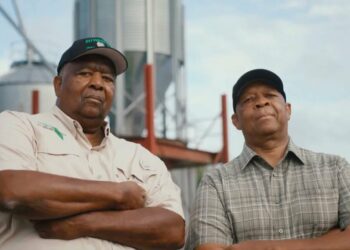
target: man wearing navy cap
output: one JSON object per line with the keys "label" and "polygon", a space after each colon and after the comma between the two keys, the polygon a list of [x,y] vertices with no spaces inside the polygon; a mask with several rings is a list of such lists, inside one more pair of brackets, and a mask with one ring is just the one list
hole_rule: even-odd
{"label": "man wearing navy cap", "polygon": [[184,220],[179,189],[173,182],[163,162],[140,145],[120,139],[110,133],[109,126],[105,119],[112,106],[117,76],[127,70],[127,61],[121,53],[113,48],[102,38],[94,37],[77,40],[62,56],[57,68],[57,75],[54,79],[54,88],[57,99],[56,104],[50,112],[34,115],[19,112],[7,111],[0,114],[0,249],[13,250],[33,249],[38,250],[90,250],[153,249],[179,249],[184,243]]}
{"label": "man wearing navy cap", "polygon": [[287,102],[282,81],[275,73],[264,69],[256,69],[243,74],[233,87],[233,109],[232,122],[237,129],[242,131],[245,141],[242,153],[236,158],[222,166],[211,170],[201,180],[191,218],[189,233],[186,249],[207,250],[276,250],[350,250],[350,165],[346,160],[338,156],[312,152],[295,145],[288,134],[288,124],[291,114],[291,105]]}

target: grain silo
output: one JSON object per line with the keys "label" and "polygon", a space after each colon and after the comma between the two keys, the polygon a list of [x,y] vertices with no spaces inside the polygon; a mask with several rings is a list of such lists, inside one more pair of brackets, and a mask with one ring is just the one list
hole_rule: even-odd
{"label": "grain silo", "polygon": [[175,106],[176,138],[185,139],[186,132],[185,127],[186,117],[184,83],[184,51],[183,8],[181,0],[106,0],[102,1],[92,0],[77,0],[75,8],[75,39],[91,36],[101,36],[126,55],[129,63],[129,68],[125,75],[118,79],[116,104],[112,118],[116,119],[115,130],[119,135],[136,136],[142,135],[145,126],[144,121],[144,67],[150,54],[152,55],[155,75],[155,105],[157,110],[165,101],[165,93],[172,84],[175,90],[175,96],[174,100]]}
{"label": "grain silo", "polygon": [[31,113],[45,112],[50,109],[55,103],[56,98],[53,87],[52,81],[55,74],[54,65],[46,60],[45,56],[41,53],[27,36],[19,11],[16,1],[12,1],[18,21],[17,24],[13,18],[0,6],[1,12],[5,18],[19,34],[23,39],[26,45],[25,56],[25,60],[18,60],[12,63],[9,72],[0,77],[0,112],[6,110],[13,110]]}
{"label": "grain silo", "polygon": [[41,61],[24,61],[17,61],[12,64],[9,72],[6,74],[0,77],[0,112],[7,109],[21,111],[29,113],[35,113],[47,111],[54,105],[56,99],[52,82],[53,75]]}

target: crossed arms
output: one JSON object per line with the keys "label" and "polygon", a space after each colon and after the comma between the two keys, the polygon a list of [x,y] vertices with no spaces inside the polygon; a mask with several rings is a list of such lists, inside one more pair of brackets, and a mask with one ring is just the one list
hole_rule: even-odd
{"label": "crossed arms", "polygon": [[181,216],[169,210],[158,207],[144,207],[145,197],[145,191],[134,182],[124,182],[120,183],[83,180],[33,171],[21,170],[2,170],[0,174],[0,210],[22,216],[32,221],[37,232],[43,238],[52,238],[68,240],[83,237],[95,237],[139,249],[177,249],[183,245],[184,237],[184,221]]}
{"label": "crossed arms", "polygon": [[246,241],[236,244],[231,245],[211,244],[204,244],[199,246],[194,250],[350,250],[350,227],[348,226],[346,230],[342,231],[339,229],[334,229],[322,236],[317,238],[309,239],[304,239],[296,240],[298,239],[284,240],[258,240]]}

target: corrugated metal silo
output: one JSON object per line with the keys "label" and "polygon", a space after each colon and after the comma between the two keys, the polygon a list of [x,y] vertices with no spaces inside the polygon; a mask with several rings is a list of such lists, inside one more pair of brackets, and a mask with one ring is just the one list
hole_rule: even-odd
{"label": "corrugated metal silo", "polygon": [[[106,0],[102,1],[92,0],[76,0],[75,11],[75,39],[91,36],[102,36],[115,47],[124,52],[129,62],[129,68],[125,75],[118,79],[116,104],[111,119],[115,121],[115,130],[119,135],[140,136],[144,129],[144,68],[147,58],[147,34],[146,30],[147,20],[146,0]],[[152,0],[152,26],[154,31],[152,35],[153,45],[155,74],[156,108],[165,101],[165,94],[171,83],[175,84],[176,98],[175,102],[177,107],[176,118],[176,138],[185,140],[185,119],[186,115],[184,86],[184,68],[183,9],[181,0]]]}
{"label": "corrugated metal silo", "polygon": [[[13,63],[8,73],[0,77],[0,112],[6,110],[12,110],[21,111],[29,113],[38,112],[43,112],[49,110],[54,104],[56,99],[52,82],[53,74],[49,72],[43,63],[39,62],[18,61]],[[33,108],[33,104],[38,106]],[[36,96],[32,94],[36,92]]]}

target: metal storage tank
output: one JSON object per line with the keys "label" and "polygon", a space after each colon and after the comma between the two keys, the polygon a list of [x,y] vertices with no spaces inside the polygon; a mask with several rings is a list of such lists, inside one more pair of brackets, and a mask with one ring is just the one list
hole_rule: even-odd
{"label": "metal storage tank", "polygon": [[0,112],[6,110],[13,110],[31,113],[44,112],[49,110],[54,104],[56,99],[52,82],[53,76],[51,72],[49,72],[44,64],[38,61],[17,61],[12,64],[9,72],[6,74],[0,77]]}
{"label": "metal storage tank", "polygon": [[[118,79],[116,101],[113,112],[111,115],[112,127],[118,135],[133,136],[141,136],[144,130],[144,66],[146,62],[148,46],[147,41],[147,22],[152,22],[152,53],[154,57],[156,109],[161,107],[165,101],[165,94],[170,85],[174,83],[176,113],[175,111],[176,130],[175,135],[177,139],[186,140],[186,118],[184,76],[184,51],[183,8],[181,0],[108,0],[101,1],[92,0],[75,0],[75,39],[91,36],[101,36],[111,43],[111,45],[124,52],[129,62],[129,68],[125,75]],[[152,4],[152,16],[150,21],[147,17],[147,2]]]}

